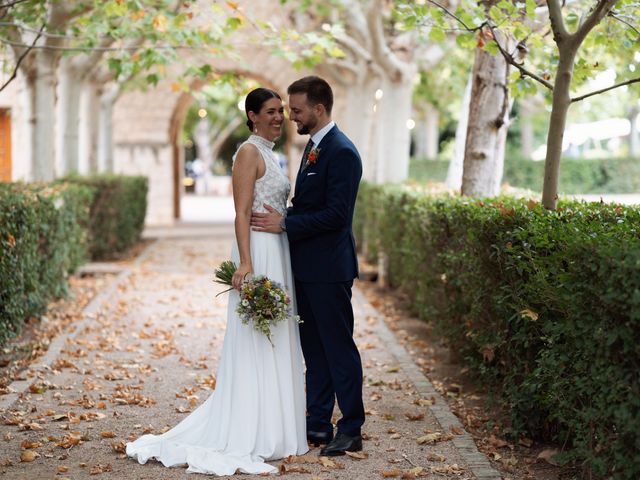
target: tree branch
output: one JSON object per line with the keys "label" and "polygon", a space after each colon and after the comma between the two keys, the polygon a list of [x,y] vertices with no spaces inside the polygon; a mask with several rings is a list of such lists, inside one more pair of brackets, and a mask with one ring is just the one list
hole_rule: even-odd
{"label": "tree branch", "polygon": [[621,17],[617,15],[618,14],[613,11],[609,11],[608,16],[609,16],[617,20],[626,25],[631,29],[637,34],[640,36],[640,31],[633,25],[629,22],[628,22]]}
{"label": "tree branch", "polygon": [[480,27],[472,28],[466,25],[466,23],[460,18],[454,14],[452,12],[442,5],[438,3],[433,0],[427,0],[428,3],[430,3],[438,8],[442,10],[448,15],[454,19],[464,27],[467,31],[472,32],[477,31]]}
{"label": "tree branch", "polygon": [[551,24],[552,30],[557,44],[559,44],[563,42],[569,34],[566,29],[563,18],[562,14],[561,7],[559,0],[547,0],[548,9],[548,13]]}
{"label": "tree branch", "polygon": [[14,6],[18,4],[26,2],[31,0],[14,0],[6,3],[4,2],[0,2],[0,9],[5,8],[9,8]]}
{"label": "tree branch", "polygon": [[553,85],[548,81],[536,74],[532,72],[527,69],[521,64],[516,61],[510,53],[505,50],[498,40],[493,26],[489,25],[489,27],[492,33],[493,39],[503,57],[504,57],[507,63],[513,66],[519,70],[522,76],[527,76],[537,81],[543,85],[550,90],[553,91]]}
{"label": "tree branch", "polygon": [[351,51],[354,55],[362,60],[367,61],[371,61],[372,59],[370,52],[353,38],[351,36],[344,34],[336,34],[335,39],[345,47]]}
{"label": "tree branch", "polygon": [[373,0],[367,13],[368,26],[371,33],[374,56],[377,63],[385,70],[387,70],[389,76],[397,78],[402,77],[405,71],[405,67],[388,45],[384,35],[381,14],[384,2],[381,0]]}
{"label": "tree branch", "polygon": [[[128,51],[135,51],[140,47],[132,47],[127,45],[114,47],[71,47],[47,45],[34,45],[31,47],[35,50],[45,50],[65,52],[71,52],[75,51],[80,52],[91,52]],[[201,46],[179,45],[158,45],[153,47],[155,49],[159,49],[164,50],[168,49],[185,50],[208,50],[206,45]],[[20,42],[15,42],[3,37],[0,37],[0,42],[15,47],[30,47],[30,45]],[[247,45],[256,45],[248,43]]]}
{"label": "tree branch", "polygon": [[19,70],[21,64],[28,54],[32,51],[33,47],[40,37],[40,33],[45,29],[46,24],[43,24],[38,35],[34,39],[31,45],[24,50],[17,60],[12,74],[9,78],[0,88],[0,92],[2,92],[16,77]]}
{"label": "tree branch", "polygon": [[593,96],[624,86],[640,82],[640,77],[628,80],[612,86],[602,89],[577,97],[571,99],[570,101],[571,103],[580,101],[592,96]]}
{"label": "tree branch", "polygon": [[592,29],[610,12],[617,0],[599,0],[594,9],[591,13],[572,36],[573,40],[579,45],[581,44]]}

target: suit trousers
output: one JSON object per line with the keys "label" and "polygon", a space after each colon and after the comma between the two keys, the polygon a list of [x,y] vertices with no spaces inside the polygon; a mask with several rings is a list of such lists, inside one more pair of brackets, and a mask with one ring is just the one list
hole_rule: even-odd
{"label": "suit trousers", "polygon": [[351,436],[360,435],[365,416],[362,395],[362,384],[363,378],[361,358],[353,338],[354,318],[351,300],[351,289],[354,281],[332,283],[309,283],[295,281],[298,312],[303,322],[300,326],[301,343],[306,366],[307,430],[322,432],[333,432],[331,420],[336,398],[342,415],[337,423],[338,431]]}

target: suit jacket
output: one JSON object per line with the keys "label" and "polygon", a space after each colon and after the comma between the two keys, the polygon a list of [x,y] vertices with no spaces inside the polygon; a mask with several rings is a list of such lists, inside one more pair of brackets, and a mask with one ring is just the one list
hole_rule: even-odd
{"label": "suit jacket", "polygon": [[326,283],[351,281],[358,276],[358,268],[355,241],[352,230],[353,213],[362,172],[362,163],[356,147],[335,125],[324,137],[317,147],[318,155],[315,163],[298,173],[295,185],[295,194],[285,220],[286,230],[289,239],[293,274],[296,280],[303,282]]}

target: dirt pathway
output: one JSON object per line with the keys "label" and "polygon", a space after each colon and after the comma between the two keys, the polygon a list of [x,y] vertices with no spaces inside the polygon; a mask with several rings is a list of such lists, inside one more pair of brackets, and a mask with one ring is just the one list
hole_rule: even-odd
{"label": "dirt pathway", "polygon": [[[220,225],[215,236],[163,238],[151,245],[120,281],[119,285],[103,296],[96,311],[88,314],[83,326],[50,352],[44,365],[37,365],[25,373],[25,381],[13,387],[26,389],[17,400],[1,409],[0,472],[5,479],[175,479],[188,477],[183,468],[166,469],[156,462],[140,465],[123,455],[123,443],[144,433],[159,433],[174,425],[210,395],[215,386],[215,375],[225,327],[226,296],[214,297],[222,289],[212,282],[212,268],[229,256],[232,230]],[[364,429],[365,439],[364,458],[318,459],[318,448],[303,457],[274,463],[286,477],[311,479],[416,478],[499,479],[443,401],[395,339],[374,309],[357,290],[354,296],[357,339],[365,369],[365,403],[368,415]]]}

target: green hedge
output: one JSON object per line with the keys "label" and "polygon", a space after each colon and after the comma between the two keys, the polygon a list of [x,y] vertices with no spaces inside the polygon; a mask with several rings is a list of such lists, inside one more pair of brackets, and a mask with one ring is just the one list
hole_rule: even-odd
{"label": "green hedge", "polygon": [[[640,191],[640,160],[629,158],[607,159],[580,159],[566,158],[561,161],[559,192],[566,194],[597,193],[635,193]],[[544,162],[537,162],[512,156],[506,158],[504,171],[503,182],[515,187],[528,189],[541,192],[544,174]],[[410,177],[418,181],[426,181],[445,182],[449,161],[414,160],[410,164]]]}
{"label": "green hedge", "polygon": [[148,181],[146,177],[138,176],[120,176],[108,174],[88,177],[69,176],[64,181],[90,187],[96,192],[91,207],[89,229],[90,245],[89,249],[92,259],[106,259],[113,258],[133,245],[139,240],[143,229],[147,205]]}
{"label": "green hedge", "polygon": [[381,250],[387,255],[389,283],[409,294],[415,314],[435,324],[454,348],[482,379],[495,387],[511,413],[510,433],[554,440],[567,447],[563,459],[576,462],[597,477],[629,480],[640,478],[640,210],[624,206],[562,202],[554,213],[531,201],[506,198],[481,201],[472,199],[431,197],[408,187],[363,185],[359,196],[355,226],[359,242],[367,246],[368,259],[374,261]]}
{"label": "green hedge", "polygon": [[93,194],[90,189],[78,185],[60,184],[55,186],[43,184],[0,184],[0,280],[0,345],[19,331],[26,318],[44,313],[49,300],[62,295],[66,292],[68,274],[83,262],[87,255],[87,232],[80,224],[89,222],[89,206]]}

